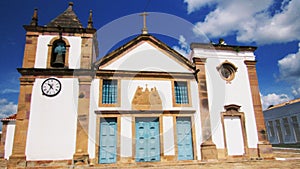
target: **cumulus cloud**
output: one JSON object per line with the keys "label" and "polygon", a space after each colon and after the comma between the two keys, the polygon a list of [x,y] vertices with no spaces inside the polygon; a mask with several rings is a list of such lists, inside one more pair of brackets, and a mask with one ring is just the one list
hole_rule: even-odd
{"label": "cumulus cloud", "polygon": [[184,0],[185,3],[187,3],[187,7],[188,13],[191,13],[201,8],[201,7],[209,5],[214,3],[215,0]]}
{"label": "cumulus cloud", "polygon": [[261,98],[263,110],[267,109],[269,106],[278,104],[289,101],[290,100],[291,100],[288,95],[284,94],[280,94],[270,93],[272,94],[264,95],[266,96],[262,95],[261,94]]}
{"label": "cumulus cloud", "polygon": [[258,1],[248,0],[214,1],[206,1],[200,2],[203,0],[184,0],[184,2],[188,4],[188,12],[193,12],[208,4],[215,4],[216,8],[208,14],[203,22],[196,22],[194,32],[199,35],[198,29],[207,34],[210,38],[214,38],[231,35],[237,35],[237,41],[244,42],[255,42],[258,44],[266,44],[287,42],[296,40],[300,40],[300,11],[299,13],[300,4],[300,0],[293,0],[289,1],[285,0],[281,1],[281,7],[278,11],[274,6],[275,0],[270,0]]}
{"label": "cumulus cloud", "polygon": [[17,109],[17,104],[15,104],[12,102],[10,102],[6,99],[0,99],[0,119],[1,119],[10,115],[16,113]]}
{"label": "cumulus cloud", "polygon": [[279,73],[279,79],[285,81],[286,81],[292,84],[292,92],[295,97],[300,97],[300,55],[300,43],[298,44],[299,48],[297,53],[290,54],[278,61]]}
{"label": "cumulus cloud", "polygon": [[186,57],[188,57],[190,53],[190,50],[189,45],[186,40],[184,36],[182,35],[180,35],[179,38],[178,45],[180,46],[173,46],[174,51],[175,50],[182,55]]}

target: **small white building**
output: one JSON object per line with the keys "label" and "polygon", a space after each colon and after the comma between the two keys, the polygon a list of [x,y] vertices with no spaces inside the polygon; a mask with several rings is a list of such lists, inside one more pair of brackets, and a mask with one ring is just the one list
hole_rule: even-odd
{"label": "small white building", "polygon": [[71,3],[65,11],[45,26],[38,25],[36,10],[30,25],[24,26],[26,31],[26,42],[22,68],[17,69],[21,73],[20,84],[20,94],[12,152],[9,158],[9,166],[13,167],[18,166],[49,164],[49,161],[77,165],[106,165],[110,167],[121,165],[142,164],[149,162],[161,165],[167,163],[190,163],[190,162],[237,158],[272,158],[272,148],[264,136],[265,129],[257,81],[254,52],[257,47],[245,46],[235,46],[220,44],[209,44],[195,43],[191,44],[192,54],[192,60],[189,60],[150,34],[144,28],[142,33],[119,48],[98,60],[98,44],[95,36],[96,30],[93,26],[92,14],[90,14],[87,27],[84,28],[73,11]]}
{"label": "small white building", "polygon": [[10,116],[3,119],[1,119],[2,125],[2,133],[0,145],[0,157],[7,159],[8,159],[12,152],[14,136],[15,128],[16,114],[14,114]]}
{"label": "small white building", "polygon": [[264,113],[265,123],[267,128],[267,132],[268,138],[271,144],[293,144],[300,143],[300,123],[299,125],[300,119],[300,99],[295,99],[297,100],[294,100],[283,103],[276,105],[271,106],[262,113]]}

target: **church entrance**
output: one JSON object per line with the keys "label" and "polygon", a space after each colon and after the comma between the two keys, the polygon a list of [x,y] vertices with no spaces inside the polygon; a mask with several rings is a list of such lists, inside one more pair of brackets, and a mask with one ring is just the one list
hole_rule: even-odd
{"label": "church entrance", "polygon": [[225,136],[226,140],[227,152],[229,156],[244,155],[245,151],[244,150],[244,142],[243,133],[240,116],[225,116],[224,118],[224,122]]}
{"label": "church entrance", "polygon": [[177,136],[178,154],[178,160],[193,160],[193,152],[192,137],[192,133],[191,128],[192,130],[191,121],[189,117],[177,117],[176,122]]}
{"label": "church entrance", "polygon": [[160,146],[159,125],[159,119],[157,118],[136,118],[136,147],[136,162],[141,162],[160,161]]}
{"label": "church entrance", "polygon": [[101,118],[100,121],[100,132],[99,158],[99,162],[97,163],[114,163],[116,162],[117,138],[117,119],[115,118]]}

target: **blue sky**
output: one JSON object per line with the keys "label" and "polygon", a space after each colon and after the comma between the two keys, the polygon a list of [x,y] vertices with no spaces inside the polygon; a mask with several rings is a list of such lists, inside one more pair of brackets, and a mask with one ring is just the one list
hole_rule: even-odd
{"label": "blue sky", "polygon": [[[300,0],[230,0],[226,1],[212,0],[113,0],[109,1],[103,0],[74,0],[74,5],[73,9],[84,26],[86,26],[89,13],[89,10],[93,10],[94,28],[100,29],[117,19],[129,15],[144,12],[142,11],[164,13],[179,17],[186,21],[203,32],[210,41],[217,42],[219,38],[225,39],[226,43],[232,45],[236,45],[257,46],[258,48],[255,53],[257,57],[257,69],[261,94],[264,107],[300,97],[300,79],[299,81],[300,70]],[[22,62],[25,40],[25,31],[22,26],[30,23],[34,8],[38,8],[39,20],[39,25],[45,25],[67,8],[69,1],[61,0],[45,0],[41,1],[35,0],[2,0],[0,3],[0,38],[2,43],[0,43],[1,55],[0,69],[2,73],[0,75],[0,118],[16,111],[18,99],[19,81],[18,82],[19,75],[16,69],[22,66]],[[186,37],[182,34],[187,34],[196,37],[199,32],[195,31],[186,31],[176,37],[169,38],[162,35],[158,35],[159,38],[170,46],[184,53],[188,49],[187,44],[194,42],[202,42],[192,37]],[[151,20],[149,15],[148,25],[156,20]],[[176,28],[165,26],[171,30]],[[149,26],[149,32],[151,33],[151,26]],[[194,39],[197,41],[189,41]]]}

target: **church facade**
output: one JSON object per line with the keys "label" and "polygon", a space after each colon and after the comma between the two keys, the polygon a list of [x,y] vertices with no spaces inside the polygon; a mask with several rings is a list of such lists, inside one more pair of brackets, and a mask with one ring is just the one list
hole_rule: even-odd
{"label": "church facade", "polygon": [[174,163],[178,162],[187,163],[198,161],[225,160],[231,159],[272,158],[272,149],[266,138],[264,120],[260,100],[255,64],[255,47],[247,46],[236,46],[217,44],[191,43],[192,59],[189,60],[150,34],[144,28],[142,33],[119,48],[97,60],[98,52],[98,46],[91,12],[88,21],[88,26],[84,28],[74,12],[70,3],[69,7],[62,13],[45,26],[38,25],[38,16],[35,10],[30,25],[24,26],[26,33],[26,41],[22,68],[18,68],[20,75],[20,93],[14,131],[13,141],[4,143],[11,145],[11,150],[4,149],[5,156],[9,161],[9,167],[39,165],[50,161],[72,165],[100,165],[114,166],[130,164],[143,164],[153,162],[153,164]]}

